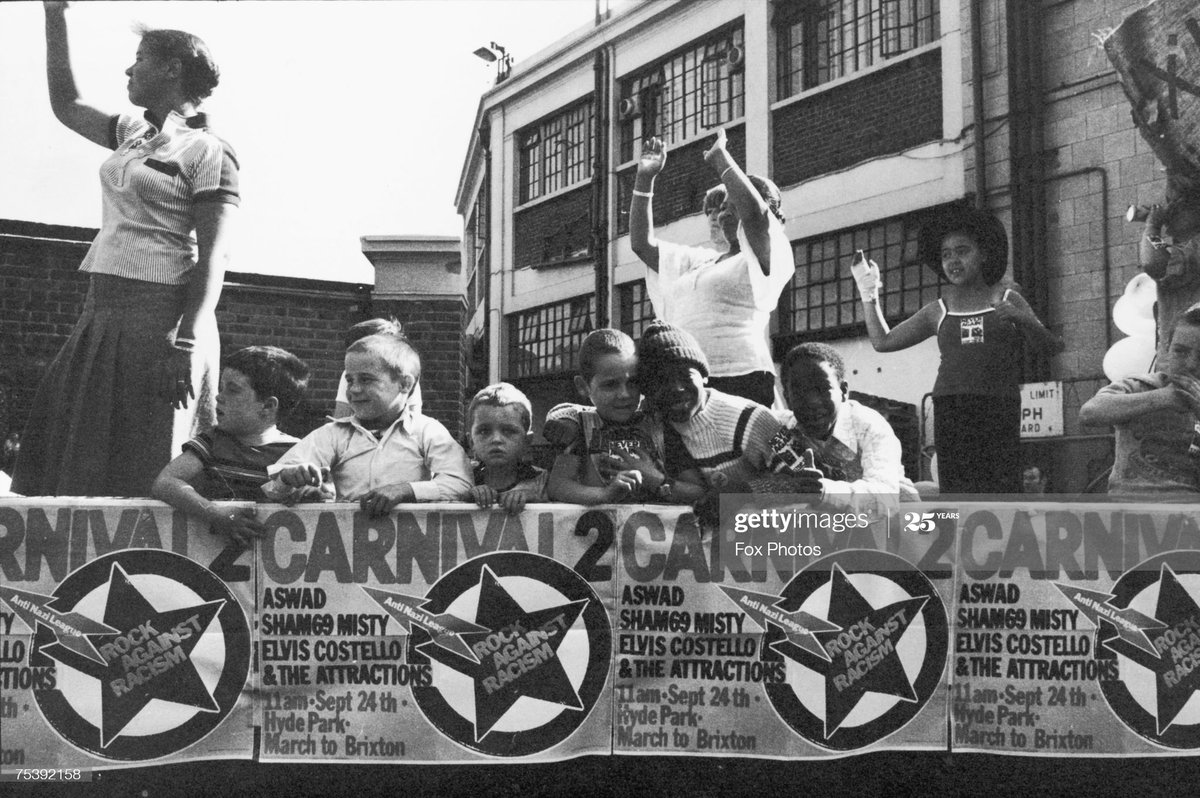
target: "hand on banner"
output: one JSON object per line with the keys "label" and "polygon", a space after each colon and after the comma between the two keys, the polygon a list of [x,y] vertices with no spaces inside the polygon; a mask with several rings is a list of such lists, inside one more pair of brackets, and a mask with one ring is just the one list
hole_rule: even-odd
{"label": "hand on banner", "polygon": [[607,477],[626,471],[636,471],[639,475],[639,486],[650,492],[657,491],[666,479],[665,475],[648,452],[640,447],[631,452],[623,452],[609,455],[601,459],[602,463],[598,465],[598,470]]}
{"label": "hand on banner", "polygon": [[213,505],[206,516],[212,533],[224,535],[244,547],[249,547],[263,532],[265,528],[256,518],[257,512],[254,507],[232,508]]}
{"label": "hand on banner", "polygon": [[370,517],[381,517],[386,515],[400,503],[415,501],[415,496],[412,487],[409,483],[405,482],[379,487],[370,491],[360,499],[360,509]]}
{"label": "hand on banner", "polygon": [[642,484],[642,475],[638,470],[619,471],[614,475],[605,489],[605,496],[607,501],[617,502],[624,500],[633,495],[639,490]]}

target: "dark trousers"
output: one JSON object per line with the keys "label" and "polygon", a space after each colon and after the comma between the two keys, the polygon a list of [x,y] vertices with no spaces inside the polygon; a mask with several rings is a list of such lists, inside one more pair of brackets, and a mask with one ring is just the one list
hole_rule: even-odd
{"label": "dark trousers", "polygon": [[934,429],[940,492],[950,494],[1019,493],[1021,486],[1019,450],[1020,397],[1001,397],[985,395],[961,394],[934,397]]}

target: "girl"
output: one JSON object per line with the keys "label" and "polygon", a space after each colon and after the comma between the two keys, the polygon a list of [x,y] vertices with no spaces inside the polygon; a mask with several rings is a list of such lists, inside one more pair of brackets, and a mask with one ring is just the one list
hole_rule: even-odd
{"label": "girl", "polygon": [[894,329],[888,329],[878,297],[880,281],[878,267],[872,260],[865,269],[854,270],[864,305],[869,338],[876,352],[892,352],[910,347],[936,335],[942,359],[933,390],[935,438],[938,456],[940,489],[944,493],[1017,493],[1020,489],[1019,430],[1020,417],[1019,364],[1021,339],[1053,355],[1062,350],[1062,341],[1043,326],[1019,292],[1000,284],[1007,268],[1008,242],[1002,223],[989,213],[966,207],[951,209],[920,231],[918,257],[947,280],[940,299],[927,305]]}

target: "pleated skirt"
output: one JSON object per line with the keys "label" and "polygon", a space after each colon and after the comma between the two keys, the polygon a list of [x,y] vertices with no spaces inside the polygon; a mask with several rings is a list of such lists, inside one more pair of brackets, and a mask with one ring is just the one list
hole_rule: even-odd
{"label": "pleated skirt", "polygon": [[197,346],[192,358],[192,386],[195,396],[185,409],[175,410],[159,393],[159,369],[182,315],[187,287],[165,285],[93,273],[82,315],[71,335],[50,366],[39,387],[14,471],[12,490],[26,496],[87,496],[146,497],[156,475],[181,449],[182,443],[215,424],[215,400],[219,370],[219,340],[215,324],[196,330]]}

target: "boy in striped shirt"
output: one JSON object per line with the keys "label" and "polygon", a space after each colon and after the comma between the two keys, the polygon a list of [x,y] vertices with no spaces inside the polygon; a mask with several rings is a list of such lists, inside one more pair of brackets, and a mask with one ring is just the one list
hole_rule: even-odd
{"label": "boy in striped shirt", "polygon": [[263,530],[252,508],[219,507],[213,501],[266,501],[261,487],[268,481],[267,469],[299,441],[277,429],[277,422],[298,407],[306,387],[310,370],[301,360],[281,348],[270,346],[251,346],[233,353],[224,360],[216,403],[217,427],[186,442],[181,453],[160,472],[151,489],[152,496],[208,523],[213,531],[246,545]]}

